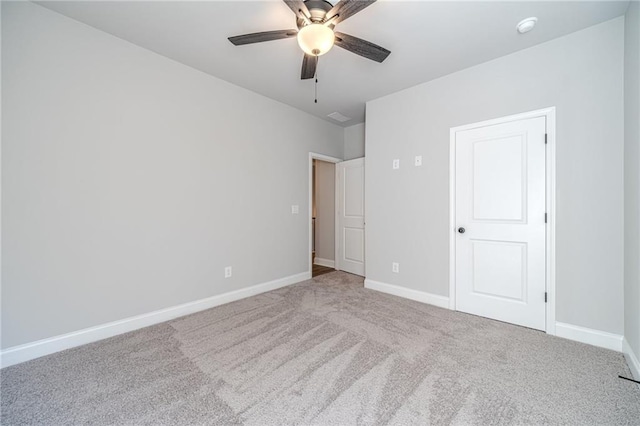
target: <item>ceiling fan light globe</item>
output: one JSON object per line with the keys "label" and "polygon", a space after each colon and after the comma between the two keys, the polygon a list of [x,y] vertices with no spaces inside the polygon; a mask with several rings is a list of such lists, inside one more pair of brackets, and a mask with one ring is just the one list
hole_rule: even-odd
{"label": "ceiling fan light globe", "polygon": [[332,29],[322,24],[317,23],[313,23],[300,29],[297,36],[298,43],[300,47],[306,54],[314,56],[320,56],[328,52],[332,47],[335,40],[335,36]]}

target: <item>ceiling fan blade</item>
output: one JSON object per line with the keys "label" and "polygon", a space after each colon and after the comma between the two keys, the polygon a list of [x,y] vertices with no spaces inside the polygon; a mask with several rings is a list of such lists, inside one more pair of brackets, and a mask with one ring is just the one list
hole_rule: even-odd
{"label": "ceiling fan blade", "polygon": [[335,45],[361,56],[381,63],[386,59],[391,52],[388,50],[370,42],[344,33],[335,32]]}
{"label": "ceiling fan blade", "polygon": [[310,13],[307,7],[304,2],[305,1],[299,0],[283,0],[291,10],[295,13],[298,18],[302,19],[306,22],[309,22]]}
{"label": "ceiling fan blade", "polygon": [[281,39],[293,37],[297,35],[297,30],[292,29],[290,30],[281,30],[262,32],[241,35],[237,36],[229,37],[228,40],[233,44],[237,46],[242,45],[262,42]]}
{"label": "ceiling fan blade", "polygon": [[336,15],[340,15],[334,19],[333,23],[336,24],[347,19],[367,7],[374,3],[377,0],[341,0],[328,12],[327,12],[326,16],[329,20]]}
{"label": "ceiling fan blade", "polygon": [[315,76],[317,61],[317,57],[315,56],[305,54],[303,58],[301,73],[301,80],[310,79]]}

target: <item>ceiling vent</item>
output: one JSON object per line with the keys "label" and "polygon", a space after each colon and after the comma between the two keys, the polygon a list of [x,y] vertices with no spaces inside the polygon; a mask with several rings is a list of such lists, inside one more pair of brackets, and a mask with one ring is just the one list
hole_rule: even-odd
{"label": "ceiling vent", "polygon": [[327,116],[337,121],[342,123],[351,120],[351,118],[344,115],[338,112],[334,112],[330,114]]}

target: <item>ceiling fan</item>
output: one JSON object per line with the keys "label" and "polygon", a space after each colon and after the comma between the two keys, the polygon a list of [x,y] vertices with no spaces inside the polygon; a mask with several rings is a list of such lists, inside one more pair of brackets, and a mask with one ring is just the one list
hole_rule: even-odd
{"label": "ceiling fan", "polygon": [[380,63],[384,61],[391,52],[377,45],[362,39],[333,30],[336,25],[359,12],[377,0],[341,0],[334,6],[326,0],[283,0],[291,10],[295,13],[297,29],[269,31],[241,35],[227,38],[235,46],[288,38],[297,37],[299,45],[304,52],[301,74],[301,79],[312,79],[316,72],[317,58],[330,50],[334,44],[344,49]]}

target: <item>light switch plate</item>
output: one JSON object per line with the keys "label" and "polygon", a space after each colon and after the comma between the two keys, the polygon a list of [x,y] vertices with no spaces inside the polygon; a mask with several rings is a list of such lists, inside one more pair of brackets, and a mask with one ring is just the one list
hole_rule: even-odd
{"label": "light switch plate", "polygon": [[416,167],[421,166],[422,166],[422,156],[415,156],[415,165]]}
{"label": "light switch plate", "polygon": [[291,213],[294,214],[299,214],[299,205],[292,205],[291,208]]}
{"label": "light switch plate", "polygon": [[393,169],[396,170],[394,169],[399,169],[400,167],[400,160],[398,159],[394,159],[392,165]]}

